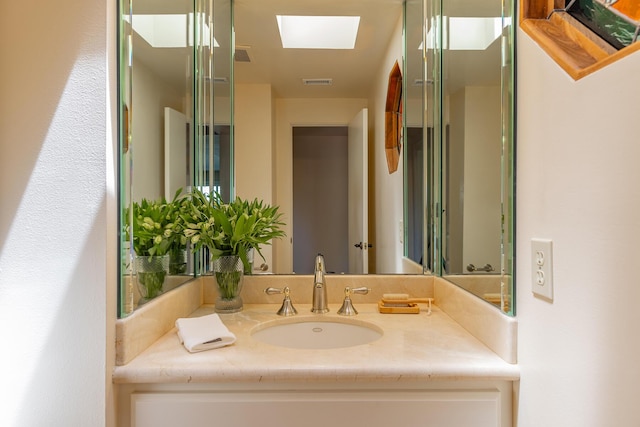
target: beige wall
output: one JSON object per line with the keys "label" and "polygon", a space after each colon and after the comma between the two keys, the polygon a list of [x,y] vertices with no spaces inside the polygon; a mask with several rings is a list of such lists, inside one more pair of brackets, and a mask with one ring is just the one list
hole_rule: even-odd
{"label": "beige wall", "polygon": [[[449,135],[448,148],[443,148],[443,156],[446,160],[443,164],[443,168],[447,173],[443,174],[444,186],[449,190],[443,193],[443,208],[444,212],[443,217],[444,232],[448,238],[443,239],[443,253],[448,262],[448,271],[462,271],[462,254],[464,246],[464,229],[463,225],[464,211],[464,153],[466,134],[465,126],[467,109],[465,107],[465,88],[451,94],[447,99],[449,107],[446,111],[449,118],[447,122]],[[445,137],[447,131],[443,130]]]}
{"label": "beige wall", "polygon": [[133,187],[133,200],[139,201],[143,198],[156,199],[164,195],[164,107],[170,107],[185,114],[183,98],[185,93],[173,89],[141,62],[134,61],[133,72],[133,94],[132,107],[130,113],[132,117],[132,135],[131,147],[133,155],[133,165],[135,176]]}
{"label": "beige wall", "polygon": [[[520,397],[518,408],[519,427],[550,426],[640,426],[640,410],[638,406],[638,386],[640,382],[640,341],[637,336],[640,325],[638,273],[640,222],[638,214],[640,207],[640,152],[638,116],[640,52],[633,54],[575,82],[521,31],[518,38],[517,151],[517,204],[516,257],[518,337],[518,360],[521,368]],[[532,237],[553,239],[553,268],[554,296],[552,302],[535,297],[531,291],[531,242]]]}
{"label": "beige wall", "polygon": [[489,262],[496,271],[500,271],[501,226],[500,222],[501,214],[501,94],[500,87],[484,86],[468,86],[459,90],[448,98],[450,102],[447,110],[450,121],[450,134],[448,163],[444,166],[448,169],[448,202],[445,206],[446,217],[449,223],[447,238],[444,242],[449,263],[448,272],[461,273],[466,272],[466,266],[471,263],[480,268]]}
{"label": "beige wall", "polygon": [[[252,200],[258,198],[270,204],[274,204],[273,171],[272,163],[273,143],[273,127],[272,90],[269,84],[237,84],[235,88],[234,123],[235,141],[234,150],[235,184],[236,195],[243,198]],[[269,266],[269,271],[273,271],[272,246],[264,246],[261,250],[265,258],[264,262]],[[262,264],[262,260],[258,257],[255,261],[256,266]]]}
{"label": "beige wall", "polygon": [[273,203],[272,172],[272,144],[273,112],[271,107],[272,99],[272,93],[271,86],[267,84],[237,84],[235,88],[235,124],[234,128],[235,136],[235,171],[236,193],[240,197],[252,199],[256,197],[264,200],[268,203]]}
{"label": "beige wall", "polygon": [[407,105],[405,113],[406,117],[407,127],[422,127],[424,118],[423,116],[424,112],[423,109],[422,100],[413,98],[414,99],[407,99],[406,101]]}

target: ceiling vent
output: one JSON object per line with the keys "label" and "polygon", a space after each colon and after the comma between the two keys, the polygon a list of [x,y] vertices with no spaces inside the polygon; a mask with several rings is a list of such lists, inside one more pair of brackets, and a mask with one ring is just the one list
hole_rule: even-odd
{"label": "ceiling vent", "polygon": [[234,58],[236,62],[251,62],[251,58],[250,58],[248,50],[249,49],[248,47],[244,47],[238,46],[235,50]]}
{"label": "ceiling vent", "polygon": [[323,79],[302,79],[304,85],[315,86],[327,86],[332,85],[332,81],[334,81],[330,78],[325,78]]}

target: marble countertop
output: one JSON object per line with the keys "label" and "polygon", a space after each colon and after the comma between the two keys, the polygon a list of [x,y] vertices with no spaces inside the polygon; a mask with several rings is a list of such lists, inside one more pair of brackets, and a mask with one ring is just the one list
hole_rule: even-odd
{"label": "marble countertop", "polygon": [[[382,382],[444,380],[492,380],[513,381],[519,379],[519,369],[517,365],[507,363],[437,307],[433,307],[431,316],[424,311],[418,314],[379,314],[376,304],[356,304],[359,313],[354,319],[375,324],[384,331],[383,336],[374,342],[346,348],[330,349],[293,349],[269,345],[252,338],[251,333],[254,328],[267,322],[294,321],[308,318],[313,319],[344,318],[336,314],[338,306],[330,305],[331,312],[321,315],[311,314],[309,304],[296,305],[299,315],[286,319],[275,314],[280,305],[268,304],[245,304],[244,310],[238,313],[219,315],[224,323],[238,338],[232,346],[190,354],[180,342],[174,328],[126,365],[115,367],[112,380],[117,384],[150,383],[286,382]],[[195,317],[213,313],[213,305],[203,305],[190,316]]]}

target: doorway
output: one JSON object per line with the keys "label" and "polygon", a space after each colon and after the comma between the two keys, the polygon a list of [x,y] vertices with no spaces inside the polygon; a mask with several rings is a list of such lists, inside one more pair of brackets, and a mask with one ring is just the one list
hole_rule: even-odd
{"label": "doorway", "polygon": [[295,274],[313,274],[315,256],[319,253],[324,254],[327,272],[345,273],[349,271],[348,210],[348,126],[333,126],[331,127],[293,127],[293,265]]}

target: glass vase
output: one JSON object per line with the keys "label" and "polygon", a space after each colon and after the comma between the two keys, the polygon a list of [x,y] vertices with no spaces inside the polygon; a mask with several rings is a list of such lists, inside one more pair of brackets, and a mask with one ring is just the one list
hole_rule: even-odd
{"label": "glass vase", "polygon": [[137,284],[141,297],[138,303],[140,305],[156,297],[162,293],[165,280],[169,267],[170,258],[168,254],[161,256],[135,256],[135,269]]}
{"label": "glass vase", "polygon": [[176,248],[172,248],[169,252],[170,261],[169,262],[169,275],[181,275],[186,273],[187,269],[187,250],[183,248],[178,247]]}
{"label": "glass vase", "polygon": [[252,275],[253,266],[254,260],[254,249],[250,247],[247,251],[247,257],[248,265],[244,265],[244,274],[247,275]]}
{"label": "glass vase", "polygon": [[233,313],[243,310],[243,302],[240,294],[242,287],[244,272],[243,263],[239,256],[222,256],[212,261],[213,269],[213,273],[218,286],[218,296],[215,302],[215,310],[219,313]]}

